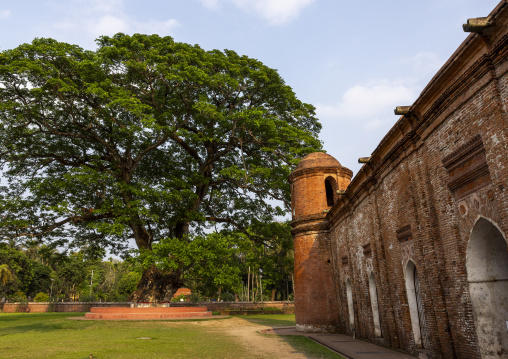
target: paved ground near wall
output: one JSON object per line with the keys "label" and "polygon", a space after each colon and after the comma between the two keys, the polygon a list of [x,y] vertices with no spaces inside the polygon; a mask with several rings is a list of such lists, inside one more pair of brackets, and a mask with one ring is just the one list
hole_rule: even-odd
{"label": "paved ground near wall", "polygon": [[349,336],[338,334],[327,334],[307,333],[297,332],[295,327],[284,327],[282,328],[274,328],[263,330],[261,333],[281,335],[304,335],[329,348],[348,358],[355,359],[413,359],[416,358],[410,355],[383,347],[361,340],[355,339]]}

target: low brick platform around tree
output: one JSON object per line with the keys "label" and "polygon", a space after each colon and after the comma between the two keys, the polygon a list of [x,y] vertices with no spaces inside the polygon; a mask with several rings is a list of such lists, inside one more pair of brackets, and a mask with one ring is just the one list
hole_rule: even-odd
{"label": "low brick platform around tree", "polygon": [[94,320],[154,320],[175,319],[208,318],[212,316],[212,312],[208,311],[206,307],[150,307],[140,308],[112,307],[92,307],[89,312],[85,314],[85,319]]}

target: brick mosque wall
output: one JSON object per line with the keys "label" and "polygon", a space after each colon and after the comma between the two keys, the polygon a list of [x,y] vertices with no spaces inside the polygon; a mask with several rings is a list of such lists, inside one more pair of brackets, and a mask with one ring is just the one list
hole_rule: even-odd
{"label": "brick mosque wall", "polygon": [[[403,115],[384,138],[343,194],[337,184],[333,193],[333,206],[328,206],[324,182],[331,170],[337,174],[336,182],[346,184],[349,180],[346,169],[326,156],[313,154],[290,177],[293,201],[293,232],[295,240],[295,310],[298,330],[309,331],[337,331],[408,352],[420,358],[508,358],[508,253],[506,243],[508,236],[508,2],[502,1],[490,15],[491,26],[469,36],[432,80],[412,106],[403,110]],[[479,228],[488,228],[483,241],[496,237],[504,239],[498,254],[486,253],[480,263],[470,264],[478,254],[471,249],[470,240]],[[482,264],[493,274],[491,279],[473,280]]]}

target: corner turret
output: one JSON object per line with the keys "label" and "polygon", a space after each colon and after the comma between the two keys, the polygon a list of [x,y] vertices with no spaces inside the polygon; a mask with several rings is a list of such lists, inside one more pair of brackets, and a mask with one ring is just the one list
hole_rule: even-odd
{"label": "corner turret", "polygon": [[328,210],[332,207],[339,197],[339,193],[347,188],[351,180],[352,171],[344,167],[334,157],[322,152],[315,152],[304,157],[289,177],[291,188],[292,223],[293,229],[295,265],[294,273],[295,289],[295,310],[297,330],[309,332],[331,332],[336,331],[338,323],[338,305],[333,281],[328,223],[326,216]]}

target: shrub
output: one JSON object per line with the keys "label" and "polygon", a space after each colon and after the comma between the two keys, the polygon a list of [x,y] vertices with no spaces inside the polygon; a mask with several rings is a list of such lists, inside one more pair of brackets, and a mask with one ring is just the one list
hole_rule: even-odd
{"label": "shrub", "polygon": [[173,297],[171,300],[171,302],[178,302],[182,301],[183,298],[183,301],[187,301],[188,296],[183,294],[178,295],[177,297]]}
{"label": "shrub", "polygon": [[23,302],[21,303],[27,302],[27,298],[25,294],[21,291],[19,289],[16,293],[9,297],[10,301],[15,302]]}
{"label": "shrub", "polygon": [[96,298],[95,294],[90,295],[88,294],[82,294],[81,296],[80,294],[79,301],[82,302],[94,302],[98,301],[97,296]]}
{"label": "shrub", "polygon": [[204,302],[205,300],[202,296],[200,292],[198,291],[192,291],[191,295],[189,297],[189,301],[192,302]]}
{"label": "shrub", "polygon": [[123,276],[120,280],[118,284],[118,293],[121,295],[129,295],[135,291],[137,287],[137,285],[141,278],[141,274],[136,272],[129,272],[129,273]]}
{"label": "shrub", "polygon": [[37,293],[34,299],[35,302],[49,302],[49,296],[48,294],[43,292],[38,292],[40,293]]}

